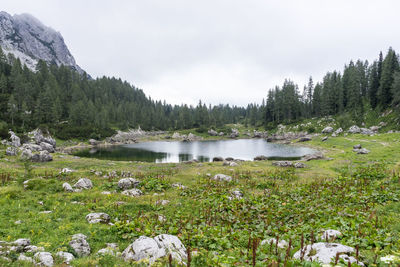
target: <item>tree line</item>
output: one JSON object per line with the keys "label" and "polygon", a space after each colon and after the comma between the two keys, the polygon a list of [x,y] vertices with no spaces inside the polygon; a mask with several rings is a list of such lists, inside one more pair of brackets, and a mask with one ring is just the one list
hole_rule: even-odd
{"label": "tree line", "polygon": [[86,137],[100,138],[111,135],[115,129],[124,129],[140,127],[146,130],[174,130],[196,128],[205,131],[210,128],[220,128],[229,123],[241,123],[257,127],[273,128],[280,123],[288,123],[307,118],[348,113],[356,120],[362,118],[367,109],[383,110],[389,107],[398,108],[400,101],[400,71],[398,55],[391,47],[384,57],[381,51],[378,59],[371,64],[360,60],[346,64],[342,73],[338,71],[328,72],[321,81],[315,84],[311,77],[302,90],[292,80],[285,80],[283,85],[269,90],[266,98],[262,100],[262,104],[250,104],[246,107],[224,105],[208,106],[200,101],[197,106],[173,105],[147,97],[142,90],[120,79],[105,77],[91,79],[87,74],[81,75],[69,67],[50,64],[40,60],[34,72],[30,70],[11,54],[6,56],[0,48],[0,135],[11,128],[21,132],[41,126],[49,129],[61,138]]}

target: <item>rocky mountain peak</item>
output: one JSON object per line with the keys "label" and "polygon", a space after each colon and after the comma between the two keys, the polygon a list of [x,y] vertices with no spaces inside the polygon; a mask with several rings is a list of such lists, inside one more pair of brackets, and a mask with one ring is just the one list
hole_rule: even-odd
{"label": "rocky mountain peak", "polygon": [[53,29],[46,26],[33,16],[29,14],[22,14],[12,16],[6,12],[2,11],[0,13],[0,45],[6,54],[11,53],[18,58],[31,69],[34,70],[39,59],[41,59],[49,63],[54,63],[58,65],[62,65],[69,66],[83,74],[83,71],[76,63],[74,58],[68,49],[61,34]]}

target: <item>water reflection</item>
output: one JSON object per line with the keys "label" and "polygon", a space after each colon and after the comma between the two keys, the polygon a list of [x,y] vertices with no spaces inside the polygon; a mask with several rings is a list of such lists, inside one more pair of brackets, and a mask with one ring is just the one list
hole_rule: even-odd
{"label": "water reflection", "polygon": [[262,155],[269,157],[299,157],[314,152],[309,148],[285,145],[281,144],[269,143],[262,139],[244,139],[240,140],[230,140],[186,142],[169,142],[165,141],[149,142],[127,145],[117,146],[105,148],[96,148],[80,151],[75,154],[76,156],[115,160],[155,162],[159,163],[170,162],[181,162],[195,159],[202,162],[207,162],[211,161],[213,157],[231,157],[246,160],[252,160],[255,156]]}

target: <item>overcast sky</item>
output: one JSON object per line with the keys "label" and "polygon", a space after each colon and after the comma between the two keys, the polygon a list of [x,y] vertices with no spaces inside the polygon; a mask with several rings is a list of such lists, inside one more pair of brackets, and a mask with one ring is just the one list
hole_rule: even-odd
{"label": "overcast sky", "polygon": [[380,0],[291,0],[197,0],[84,0],[1,0],[1,9],[11,14],[30,13],[47,25],[60,32],[79,65],[94,77],[106,75],[119,77],[142,89],[148,96],[175,104],[186,103],[196,105],[199,99],[212,104],[226,103],[244,105],[250,102],[260,103],[269,89],[282,84],[285,78],[290,78],[303,87],[310,75],[318,82],[328,70],[342,70],[344,64],[352,59],[375,60],[380,50],[386,51],[390,45],[397,51],[400,47],[400,1]]}

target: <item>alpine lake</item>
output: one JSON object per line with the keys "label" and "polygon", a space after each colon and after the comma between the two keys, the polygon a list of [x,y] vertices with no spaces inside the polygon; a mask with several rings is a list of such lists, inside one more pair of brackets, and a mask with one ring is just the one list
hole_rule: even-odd
{"label": "alpine lake", "polygon": [[187,142],[175,141],[159,141],[145,142],[133,144],[104,147],[95,147],[78,151],[74,155],[82,157],[121,161],[134,161],[164,163],[175,163],[193,160],[204,162],[211,162],[215,156],[224,158],[231,157],[235,159],[246,160],[252,160],[257,156],[263,155],[270,159],[298,159],[307,154],[311,154],[315,152],[313,149],[305,147],[281,144],[267,142],[265,139],[240,139],[238,140],[215,140]]}

